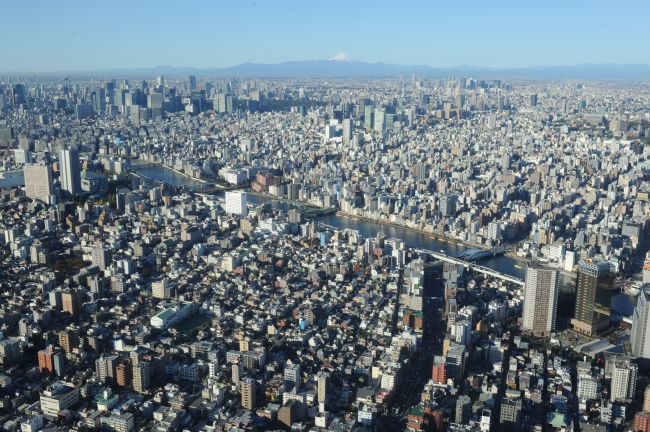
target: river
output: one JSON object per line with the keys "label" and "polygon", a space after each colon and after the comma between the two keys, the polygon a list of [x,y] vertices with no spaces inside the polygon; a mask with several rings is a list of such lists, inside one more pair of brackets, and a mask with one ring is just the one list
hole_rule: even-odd
{"label": "river", "polygon": [[164,182],[177,187],[185,185],[190,186],[200,185],[203,184],[202,182],[182,175],[168,168],[162,166],[144,163],[138,163],[136,162],[130,165],[131,170],[157,181]]}
{"label": "river", "polygon": [[[386,236],[398,238],[404,241],[407,246],[435,251],[444,251],[447,255],[454,256],[459,254],[468,249],[468,246],[433,239],[427,234],[404,228],[382,224],[378,222],[342,217],[335,214],[317,216],[314,220],[337,228],[342,230],[347,229],[356,230],[365,237],[375,237],[379,231],[383,231]],[[165,167],[156,165],[135,165],[131,167],[134,171],[156,180],[169,183],[175,186],[202,184],[200,182],[181,175]],[[512,258],[501,255],[492,258],[481,260],[481,265],[514,277],[525,280],[525,265]],[[615,293],[612,299],[612,308],[627,316],[631,315],[636,304],[637,298],[628,296],[622,293]],[[570,276],[560,275],[560,288],[566,299],[575,297],[575,288],[569,285],[572,280]],[[272,207],[286,211],[300,206],[271,199]],[[257,196],[248,195],[248,202],[254,204],[260,204],[268,200]],[[516,265],[523,268],[515,268]]]}

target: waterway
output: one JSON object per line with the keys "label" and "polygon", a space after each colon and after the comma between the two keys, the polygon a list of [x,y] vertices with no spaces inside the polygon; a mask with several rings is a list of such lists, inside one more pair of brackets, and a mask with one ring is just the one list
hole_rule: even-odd
{"label": "waterway", "polygon": [[2,172],[3,179],[0,182],[0,189],[9,189],[15,187],[25,186],[24,172],[21,168],[20,170],[8,171]]}
{"label": "waterway", "polygon": [[179,187],[184,185],[191,186],[201,185],[203,183],[197,180],[182,175],[168,168],[162,166],[135,162],[130,165],[130,169],[151,179],[167,183],[173,186]]}
{"label": "waterway", "polygon": [[[330,214],[317,216],[312,220],[335,227],[342,230],[347,229],[356,230],[365,237],[375,237],[380,230],[389,238],[393,237],[403,240],[408,247],[431,250],[438,252],[444,251],[447,255],[455,256],[470,248],[466,245],[453,243],[432,239],[430,235],[409,229],[367,220],[355,219]],[[148,177],[177,186],[201,184],[199,182],[183,176],[165,167],[156,165],[133,165],[132,169]],[[480,264],[499,272],[525,280],[525,265],[512,258],[501,255],[492,258],[481,260]],[[614,293],[612,300],[612,309],[630,317],[638,299],[621,293]],[[565,299],[570,299],[574,302],[575,288],[569,284],[576,281],[569,276],[561,275],[560,280],[560,289]],[[301,206],[275,200],[271,200],[272,207],[286,211]],[[249,195],[248,202],[254,204],[261,204],[267,201],[265,198]]]}

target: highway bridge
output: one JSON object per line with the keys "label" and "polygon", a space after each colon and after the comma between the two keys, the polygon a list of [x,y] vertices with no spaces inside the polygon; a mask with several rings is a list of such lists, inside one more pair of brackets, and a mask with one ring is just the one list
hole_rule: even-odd
{"label": "highway bridge", "polygon": [[492,269],[467,261],[458,258],[454,258],[440,253],[422,249],[415,249],[416,252],[430,255],[435,258],[443,261],[461,265],[467,268],[508,282],[524,286],[525,282],[518,278],[498,272]]}

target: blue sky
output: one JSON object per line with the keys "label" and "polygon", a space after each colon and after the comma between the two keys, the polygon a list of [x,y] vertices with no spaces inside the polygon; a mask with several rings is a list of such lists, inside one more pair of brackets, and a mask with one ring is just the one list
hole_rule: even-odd
{"label": "blue sky", "polygon": [[465,65],[501,67],[545,66],[586,63],[650,63],[650,51],[646,47],[650,34],[649,16],[650,2],[558,1],[374,1],[172,1],[113,0],[109,1],[36,1],[4,0],[0,4],[0,72],[46,72],[163,66],[226,67],[246,62],[269,63],[296,60],[328,59],[343,51],[362,61],[428,65],[438,67]]}

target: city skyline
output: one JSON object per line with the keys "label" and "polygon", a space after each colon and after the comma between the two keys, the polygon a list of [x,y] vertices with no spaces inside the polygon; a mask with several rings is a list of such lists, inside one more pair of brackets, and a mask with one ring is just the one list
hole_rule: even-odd
{"label": "city skyline", "polygon": [[[249,62],[271,64],[289,61],[327,60],[341,53],[348,53],[357,60],[370,63],[381,62],[406,65],[423,65],[441,68],[468,65],[483,67],[510,68],[568,65],[587,63],[650,64],[650,58],[636,42],[648,38],[648,31],[641,18],[649,5],[636,3],[623,10],[600,14],[604,2],[591,3],[588,9],[577,3],[520,4],[513,2],[475,5],[459,4],[427,4],[416,7],[390,7],[390,14],[382,4],[358,3],[351,5],[336,2],[325,5],[295,2],[232,4],[193,3],[193,8],[180,7],[170,2],[132,4],[119,1],[104,5],[69,1],[54,4],[42,3],[28,10],[21,4],[6,4],[4,8],[10,18],[0,29],[0,38],[12,42],[3,47],[6,61],[0,63],[0,73],[42,73],[130,68],[148,68],[160,65],[225,68]],[[367,43],[370,36],[381,43]]]}

